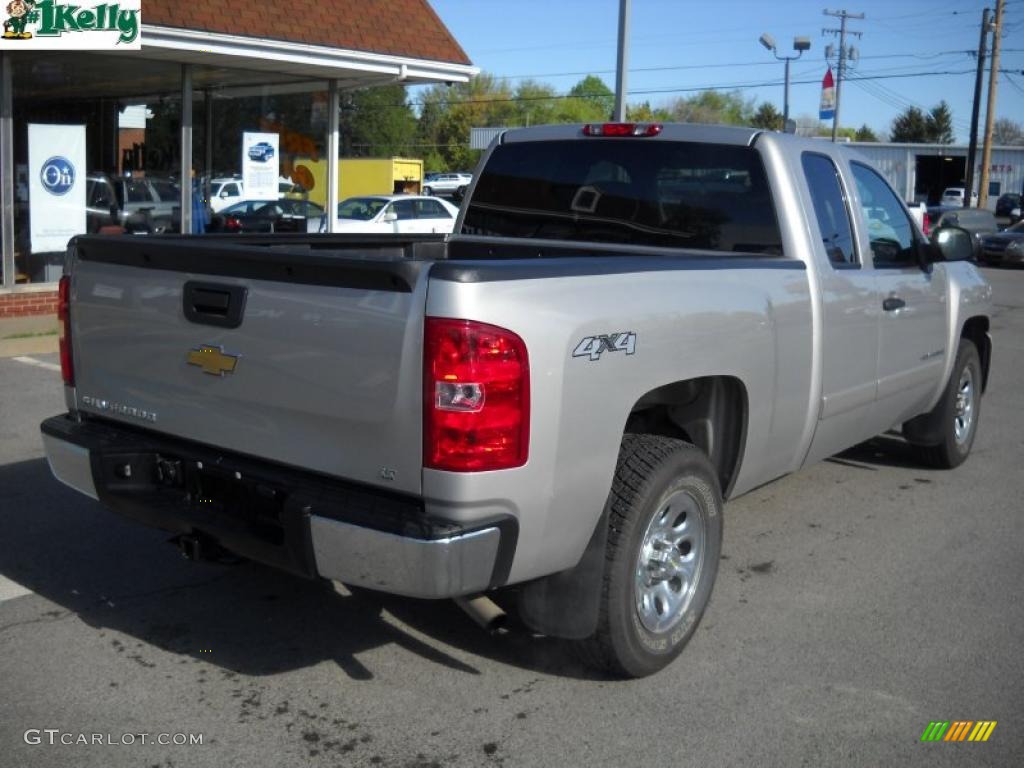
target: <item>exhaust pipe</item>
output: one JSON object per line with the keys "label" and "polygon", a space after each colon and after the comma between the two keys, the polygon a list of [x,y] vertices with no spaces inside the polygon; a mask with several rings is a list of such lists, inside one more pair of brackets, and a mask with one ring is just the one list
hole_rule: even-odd
{"label": "exhaust pipe", "polygon": [[507,618],[506,612],[489,598],[482,595],[459,597],[454,598],[454,602],[468,614],[478,625],[491,634],[495,634],[504,628]]}

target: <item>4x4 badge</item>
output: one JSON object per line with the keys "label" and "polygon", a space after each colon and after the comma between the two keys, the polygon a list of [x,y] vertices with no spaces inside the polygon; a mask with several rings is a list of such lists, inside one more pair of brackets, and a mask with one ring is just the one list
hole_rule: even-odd
{"label": "4x4 badge", "polygon": [[200,367],[204,373],[220,376],[234,372],[240,355],[232,355],[224,352],[223,347],[215,347],[211,345],[203,345],[193,349],[188,353],[187,360],[188,364]]}

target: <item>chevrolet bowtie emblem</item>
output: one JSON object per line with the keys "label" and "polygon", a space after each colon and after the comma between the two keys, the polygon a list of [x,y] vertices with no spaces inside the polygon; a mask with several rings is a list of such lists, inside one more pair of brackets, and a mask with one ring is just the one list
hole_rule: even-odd
{"label": "chevrolet bowtie emblem", "polygon": [[222,347],[204,345],[193,349],[188,353],[187,360],[188,364],[198,366],[207,374],[222,376],[226,373],[233,373],[236,367],[239,356],[225,353]]}

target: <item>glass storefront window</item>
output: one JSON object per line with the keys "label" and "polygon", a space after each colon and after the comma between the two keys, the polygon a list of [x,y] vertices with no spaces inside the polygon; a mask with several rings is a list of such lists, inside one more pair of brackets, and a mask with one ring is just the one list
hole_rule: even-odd
{"label": "glass storefront window", "polygon": [[[180,115],[181,65],[173,63],[90,53],[51,54],[44,56],[12,55],[15,187],[14,257],[17,284],[53,283],[61,274],[66,239],[73,234],[102,232],[156,233],[176,230],[180,225]],[[72,188],[81,203],[69,203],[62,190],[74,179],[80,184]],[[84,146],[75,146],[77,131],[84,131]],[[51,126],[44,133],[33,126]]]}

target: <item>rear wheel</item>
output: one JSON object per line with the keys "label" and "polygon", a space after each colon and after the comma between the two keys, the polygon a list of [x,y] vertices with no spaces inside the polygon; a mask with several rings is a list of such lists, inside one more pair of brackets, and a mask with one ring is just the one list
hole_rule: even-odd
{"label": "rear wheel", "polygon": [[423,188],[423,194],[427,196],[431,196],[433,195],[433,191],[431,187],[427,186]]}
{"label": "rear wheel", "polygon": [[613,487],[607,503],[609,529],[598,627],[594,635],[578,644],[581,655],[588,664],[624,677],[639,677],[655,673],[673,660],[694,632],[708,602],[717,570],[722,540],[722,498],[716,471],[706,456],[694,446],[679,440],[653,435],[626,435],[621,446]]}

